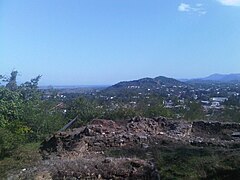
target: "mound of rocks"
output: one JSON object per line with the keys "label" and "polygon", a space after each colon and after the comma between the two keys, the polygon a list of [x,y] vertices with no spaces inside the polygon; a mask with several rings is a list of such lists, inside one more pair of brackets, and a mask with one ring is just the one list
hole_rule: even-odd
{"label": "mound of rocks", "polygon": [[199,146],[212,146],[216,147],[229,148],[233,149],[240,148],[240,124],[238,123],[230,123],[226,122],[226,123],[214,121],[215,122],[203,121],[195,121],[197,122],[193,122],[192,126],[190,139],[189,141],[192,145]]}
{"label": "mound of rocks", "polygon": [[110,120],[96,119],[84,127],[65,132],[60,132],[53,135],[44,141],[40,149],[43,157],[45,159],[51,158],[55,156],[64,156],[67,154],[65,153],[74,152],[82,155],[86,152],[94,151],[95,152],[100,152],[110,148],[125,147],[123,146],[132,147],[138,145],[149,144],[156,140],[160,141],[167,138],[176,139],[182,139],[188,136],[191,125],[183,121],[179,122],[173,122],[169,121],[164,118],[156,118],[154,119],[137,117],[130,120],[126,121],[127,123],[121,125],[116,122]]}
{"label": "mound of rocks", "polygon": [[41,145],[40,152],[44,160],[42,164],[38,168],[27,171],[20,176],[25,177],[31,176],[36,177],[49,177],[53,179],[130,179],[159,179],[159,175],[154,164],[154,160],[134,158],[120,158],[108,157],[105,152],[112,149],[119,149],[124,148],[130,149],[135,147],[147,149],[154,146],[155,144],[162,145],[177,143],[186,144],[197,146],[218,146],[226,148],[240,148],[240,124],[232,123],[209,122],[203,121],[189,122],[181,120],[176,121],[167,119],[162,117],[152,119],[148,118],[137,117],[123,122],[116,122],[111,120],[97,119],[94,120],[84,127],[78,128],[64,132],[58,132],[46,139]]}
{"label": "mound of rocks", "polygon": [[240,124],[234,123],[209,122],[205,121],[187,122],[182,120],[180,121],[167,120],[166,118],[145,118],[137,117],[127,121],[124,123],[120,123],[110,120],[96,119],[91,122],[87,126],[75,129],[65,132],[60,132],[53,135],[44,141],[40,149],[43,157],[45,159],[51,158],[55,156],[64,156],[70,152],[78,153],[80,155],[84,155],[85,152],[100,152],[110,148],[125,147],[132,147],[138,145],[146,144],[149,145],[154,142],[159,142],[163,140],[176,141],[180,141],[184,143],[189,142],[195,144],[191,142],[212,142],[216,144],[229,143],[235,142],[239,143],[238,132],[240,132]]}

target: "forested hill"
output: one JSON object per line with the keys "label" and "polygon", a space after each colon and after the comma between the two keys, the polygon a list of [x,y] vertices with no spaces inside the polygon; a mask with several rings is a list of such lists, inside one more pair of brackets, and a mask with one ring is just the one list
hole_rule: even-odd
{"label": "forested hill", "polygon": [[126,81],[120,82],[114,85],[109,87],[110,88],[105,89],[105,92],[110,92],[122,90],[131,89],[131,90],[136,89],[154,89],[163,87],[182,86],[187,86],[187,84],[183,82],[179,81],[175,79],[162,76],[157,76],[159,77],[151,78],[144,78],[137,80],[130,81]]}

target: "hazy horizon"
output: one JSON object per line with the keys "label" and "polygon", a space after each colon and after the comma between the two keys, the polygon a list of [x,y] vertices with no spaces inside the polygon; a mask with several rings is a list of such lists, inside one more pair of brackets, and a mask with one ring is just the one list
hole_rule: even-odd
{"label": "hazy horizon", "polygon": [[179,79],[188,79],[205,77],[215,73],[227,74],[232,73],[239,73],[240,67],[240,20],[240,1],[218,0],[207,1],[201,0],[190,1],[186,0],[159,1],[135,0],[118,0],[114,1],[108,0],[73,0],[69,1],[59,0],[48,1],[44,0],[39,1],[23,0],[0,0],[0,74],[7,75],[14,69],[19,71],[19,82],[23,82],[41,74],[40,86],[57,85],[91,85],[114,84],[120,81],[125,81],[149,77],[164,76]]}
{"label": "hazy horizon", "polygon": [[[115,82],[111,84],[69,84],[65,85],[63,84],[45,84],[45,85],[40,83],[40,87],[49,87],[47,86],[60,87],[62,86],[67,87],[95,87],[99,86],[100,87],[109,86],[119,83],[119,82],[128,81],[136,80],[144,78],[154,78],[159,76],[152,77],[146,76],[147,77],[142,77],[135,79],[129,79],[121,80],[117,82]],[[214,75],[240,75],[240,73],[229,73],[225,74],[219,73],[212,73],[214,74],[210,74],[207,76],[202,77],[188,78],[177,78],[164,76],[164,77],[171,78],[181,81],[185,80],[189,80],[200,79],[208,77]],[[158,75],[161,76],[163,75]]]}
{"label": "hazy horizon", "polygon": [[[43,83],[41,82],[42,76],[39,82],[39,87],[52,87],[50,86],[57,87],[62,87],[60,86],[67,87],[95,87],[100,86],[98,87],[110,86],[116,84],[120,82],[127,81],[138,80],[144,78],[154,78],[159,76],[163,76],[168,78],[172,78],[181,81],[189,80],[200,79],[208,77],[212,75],[237,75],[235,74],[240,75],[240,73],[225,73],[227,74],[219,73],[215,73],[200,77],[193,77],[185,78],[171,77],[162,75],[154,76],[150,77],[150,76],[141,77],[130,79],[123,79],[116,82],[111,83],[107,84],[102,83],[94,84],[60,84],[48,83],[50,84]],[[17,79],[17,84],[21,85],[20,84],[30,80],[31,79],[24,79],[26,80],[21,79],[21,74]],[[8,74],[4,74],[4,76],[8,77],[10,73],[10,71]],[[32,78],[34,78],[33,76]]]}

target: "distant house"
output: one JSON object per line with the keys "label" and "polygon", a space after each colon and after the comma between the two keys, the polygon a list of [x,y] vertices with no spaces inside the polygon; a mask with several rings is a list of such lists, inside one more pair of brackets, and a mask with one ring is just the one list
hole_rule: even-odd
{"label": "distant house", "polygon": [[223,109],[224,107],[225,106],[221,105],[222,103],[228,100],[228,98],[224,97],[214,97],[210,98],[211,102],[211,106],[209,107],[216,109]]}
{"label": "distant house", "polygon": [[169,101],[164,101],[163,103],[165,108],[173,108],[173,103],[170,99]]}
{"label": "distant house", "polygon": [[219,107],[220,106],[220,102],[216,101],[214,101],[213,103],[212,101],[211,107]]}
{"label": "distant house", "polygon": [[220,103],[224,102],[228,100],[228,98],[224,97],[212,97],[211,100],[215,102],[220,102]]}
{"label": "distant house", "polygon": [[206,105],[210,104],[210,101],[201,101],[202,104]]}

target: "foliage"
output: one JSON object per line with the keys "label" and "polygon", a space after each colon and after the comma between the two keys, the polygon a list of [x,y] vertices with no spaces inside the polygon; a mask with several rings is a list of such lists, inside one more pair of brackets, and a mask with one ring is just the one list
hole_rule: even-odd
{"label": "foliage", "polygon": [[41,77],[40,75],[34,78],[29,81],[17,86],[16,80],[18,72],[14,70],[11,74],[10,78],[4,78],[2,75],[0,79],[5,82],[6,80],[6,86],[0,87],[0,159],[10,155],[12,151],[20,145],[28,142],[32,142],[41,140],[49,134],[54,132],[61,128],[66,122],[64,116],[62,112],[52,108],[56,106],[56,102],[49,101],[45,101],[41,99],[42,95],[38,88],[38,83]]}
{"label": "foliage", "polygon": [[20,85],[19,89],[22,96],[25,101],[26,101],[33,100],[31,101],[35,100],[35,101],[40,99],[41,95],[40,91],[38,89],[38,83],[41,77],[40,75],[35,78],[31,79],[31,80]]}
{"label": "foliage", "polygon": [[238,96],[230,96],[227,101],[226,100],[224,104],[230,106],[239,106],[240,104],[240,97]]}
{"label": "foliage", "polygon": [[0,159],[8,155],[9,155],[10,151],[14,149],[15,147],[16,149],[17,143],[18,145],[17,139],[14,138],[14,134],[9,131],[9,130],[4,128],[0,128]]}
{"label": "foliage", "polygon": [[116,120],[120,120],[129,119],[139,115],[139,113],[132,108],[118,108],[114,110],[109,110],[104,113],[106,114],[103,114],[103,118],[107,119]]}
{"label": "foliage", "polygon": [[23,101],[21,98],[21,94],[17,92],[9,90],[9,89],[1,87],[0,90],[0,110],[1,120],[6,121],[10,121],[17,120],[21,119],[22,113],[23,115],[22,109],[23,105]]}
{"label": "foliage", "polygon": [[6,84],[6,88],[8,88],[8,89],[13,91],[17,90],[18,87],[17,86],[16,78],[17,78],[18,71],[12,71],[11,74],[10,78],[7,80],[5,80],[9,83]]}
{"label": "foliage", "polygon": [[82,121],[80,122],[85,122],[85,123],[95,118],[99,117],[101,113],[99,109],[97,108],[97,104],[95,102],[91,102],[86,99],[82,97],[80,97],[76,99],[71,103],[69,105],[67,111],[67,116],[69,119],[73,119],[74,117],[78,116],[78,118]]}
{"label": "foliage", "polygon": [[0,179],[7,179],[7,174],[10,172],[18,171],[32,166],[37,164],[40,159],[41,159],[40,155],[38,151],[39,147],[39,143],[30,143],[28,144],[20,145],[20,146],[16,148],[12,151],[12,155],[11,157],[7,157],[4,159],[0,160]]}
{"label": "foliage", "polygon": [[161,179],[238,179],[240,170],[238,166],[240,159],[239,152],[221,150],[212,148],[202,148],[187,146],[176,146],[174,147],[158,147],[153,150],[154,157],[158,166],[158,169],[161,175]]}
{"label": "foliage", "polygon": [[172,117],[173,115],[173,114],[170,110],[165,108],[161,105],[156,105],[158,106],[148,107],[147,107],[145,111],[143,113],[145,117],[152,117],[150,118],[162,116],[167,117]]}
{"label": "foliage", "polygon": [[188,105],[189,109],[186,112],[184,117],[186,118],[184,119],[191,120],[202,119],[204,115],[203,110],[201,106],[202,105],[196,102],[190,102]]}
{"label": "foliage", "polygon": [[240,120],[240,110],[237,108],[231,107],[233,108],[226,108],[221,115],[223,116],[221,117],[225,119],[223,120],[238,122],[239,124]]}

